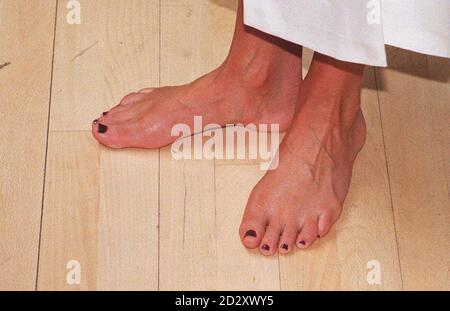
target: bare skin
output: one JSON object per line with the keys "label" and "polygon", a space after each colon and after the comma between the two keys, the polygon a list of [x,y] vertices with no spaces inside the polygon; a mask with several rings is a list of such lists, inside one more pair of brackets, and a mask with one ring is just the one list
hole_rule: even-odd
{"label": "bare skin", "polygon": [[245,26],[243,22],[243,5],[240,1],[234,37],[228,57],[220,67],[187,85],[146,89],[126,95],[118,105],[95,120],[92,125],[93,136],[101,143],[112,148],[136,147],[141,148],[160,148],[173,142],[177,137],[170,136],[173,125],[181,123],[189,125],[193,131],[193,116],[202,116],[204,124],[215,123],[222,126],[239,123],[244,124],[279,124],[281,132],[287,129],[294,115],[299,86],[301,82],[301,47],[276,37],[271,36]]}
{"label": "bare skin", "polygon": [[298,111],[290,128],[280,147],[280,164],[276,170],[268,171],[252,191],[241,223],[240,234],[243,244],[249,248],[258,248],[263,255],[272,255],[278,251],[283,254],[289,253],[296,247],[303,249],[313,244],[315,240],[326,235],[339,216],[350,184],[353,163],[365,140],[366,130],[364,118],[360,109],[360,94],[363,66],[340,62],[316,53],[309,73],[300,89],[298,101]]}
{"label": "bare skin", "polygon": [[273,255],[278,251],[284,255],[296,248],[307,248],[317,239],[326,235],[339,216],[350,184],[353,163],[365,140],[366,131],[364,119],[360,109],[360,94],[363,66],[339,61],[316,53],[306,80],[301,81],[301,47],[245,27],[243,23],[242,6],[240,2],[234,37],[228,58],[219,68],[189,84],[181,86],[145,89],[128,95],[116,106],[93,122],[92,129],[94,137],[102,144],[115,148],[160,148],[173,142],[177,138],[171,136],[171,129],[175,124],[182,123],[190,125],[192,130],[194,116],[202,116],[204,124],[215,123],[222,125],[237,123],[280,124],[280,131],[289,131],[280,147],[280,164],[276,170],[269,171],[253,189],[244,213],[239,233],[243,244],[249,248],[258,248],[263,255]]}

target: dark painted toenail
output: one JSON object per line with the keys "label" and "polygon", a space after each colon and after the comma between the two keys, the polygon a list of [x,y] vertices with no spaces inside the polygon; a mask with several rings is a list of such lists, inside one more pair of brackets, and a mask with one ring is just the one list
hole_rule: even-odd
{"label": "dark painted toenail", "polygon": [[265,244],[262,246],[262,249],[266,251],[270,251],[270,249],[269,245]]}
{"label": "dark painted toenail", "polygon": [[97,124],[98,120],[99,119],[95,119],[92,123],[93,123],[93,125]]}
{"label": "dark painted toenail", "polygon": [[288,246],[285,242],[284,244],[282,244],[281,248],[287,250],[288,250],[289,247]]}
{"label": "dark painted toenail", "polygon": [[303,241],[303,240],[299,242],[299,244],[304,245],[306,244],[305,241]]}
{"label": "dark painted toenail", "polygon": [[99,122],[98,129],[98,133],[104,133],[106,132],[108,128],[107,126],[100,123]]}
{"label": "dark painted toenail", "polygon": [[322,237],[319,235],[317,235],[317,238],[320,239]]}
{"label": "dark painted toenail", "polygon": [[105,116],[108,114],[108,111],[104,112],[103,111],[102,115]]}
{"label": "dark painted toenail", "polygon": [[249,230],[244,234],[246,235],[243,237],[248,237],[246,236],[252,237],[256,237],[257,235],[255,231],[253,230]]}

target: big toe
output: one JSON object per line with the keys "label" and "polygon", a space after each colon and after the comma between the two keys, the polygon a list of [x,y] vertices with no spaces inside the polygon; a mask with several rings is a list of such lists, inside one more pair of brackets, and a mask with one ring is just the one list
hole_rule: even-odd
{"label": "big toe", "polygon": [[117,148],[140,147],[144,147],[142,143],[141,132],[131,122],[131,125],[124,124],[118,123],[110,123],[101,118],[93,122],[92,127],[92,133],[95,138],[99,142],[104,145],[113,148]]}
{"label": "big toe", "polygon": [[261,218],[255,217],[248,217],[244,216],[239,231],[240,236],[242,242],[244,246],[250,249],[258,248],[265,233],[265,222]]}
{"label": "big toe", "polygon": [[117,127],[111,125],[103,120],[94,120],[92,124],[92,134],[97,141],[102,144],[109,147],[114,148],[123,148],[122,144],[120,140],[120,132],[117,131]]}

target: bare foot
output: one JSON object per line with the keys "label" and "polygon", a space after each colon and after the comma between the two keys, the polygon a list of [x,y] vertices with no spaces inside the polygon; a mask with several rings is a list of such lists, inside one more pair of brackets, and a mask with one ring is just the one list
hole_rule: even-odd
{"label": "bare foot", "polygon": [[202,116],[204,124],[215,123],[221,125],[240,123],[245,124],[251,123],[280,124],[280,130],[286,130],[294,115],[299,86],[301,81],[301,48],[291,43],[244,26],[242,11],[242,2],[240,2],[233,41],[229,55],[225,61],[219,68],[187,85],[147,89],[127,95],[119,104],[94,121],[92,127],[93,136],[102,144],[116,148],[134,147],[145,148],[159,148],[173,142],[176,138],[171,135],[171,129],[176,124],[183,123],[193,127],[193,116]]}
{"label": "bare foot", "polygon": [[299,96],[299,110],[288,133],[280,146],[280,164],[276,170],[268,171],[252,191],[243,218],[240,229],[240,236],[244,245],[249,248],[259,248],[262,255],[272,255],[278,251],[283,254],[291,252],[295,246],[306,249],[317,239],[325,236],[339,216],[350,184],[353,163],[365,140],[366,130],[364,118],[360,109],[360,92],[363,67],[331,60],[319,55],[315,57],[309,73],[302,85]]}

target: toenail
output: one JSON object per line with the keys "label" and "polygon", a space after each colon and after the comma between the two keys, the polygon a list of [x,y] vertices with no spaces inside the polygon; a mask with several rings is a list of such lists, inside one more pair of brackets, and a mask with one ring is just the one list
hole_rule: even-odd
{"label": "toenail", "polygon": [[247,231],[246,232],[244,238],[248,236],[251,237],[256,237],[257,235],[255,231],[253,230],[249,230]]}
{"label": "toenail", "polygon": [[107,126],[100,123],[99,122],[98,129],[98,133],[104,133],[106,132],[108,128]]}
{"label": "toenail", "polygon": [[264,250],[265,251],[270,251],[270,249],[269,245],[265,244],[262,246],[263,251]]}
{"label": "toenail", "polygon": [[93,120],[92,124],[93,122],[93,125],[97,124],[98,120],[99,119],[94,119],[96,120]]}
{"label": "toenail", "polygon": [[304,245],[306,245],[305,240],[304,242],[303,240],[299,242],[299,244]]}
{"label": "toenail", "polygon": [[317,238],[320,239],[322,237],[319,235],[317,235]]}
{"label": "toenail", "polygon": [[105,116],[108,114],[108,111],[104,112],[103,111],[102,115]]}
{"label": "toenail", "polygon": [[285,242],[284,244],[282,244],[281,248],[285,250],[288,250],[289,247],[288,246]]}

